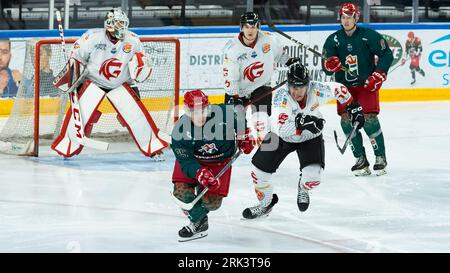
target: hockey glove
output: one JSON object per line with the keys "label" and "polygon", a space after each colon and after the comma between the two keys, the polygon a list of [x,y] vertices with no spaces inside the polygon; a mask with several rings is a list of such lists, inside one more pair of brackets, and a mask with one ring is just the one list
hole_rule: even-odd
{"label": "hockey glove", "polygon": [[298,132],[296,132],[299,136],[303,130],[307,130],[314,134],[320,133],[323,128],[324,124],[324,120],[319,118],[315,116],[299,113],[296,117],[295,119],[295,123],[297,131]]}
{"label": "hockey glove", "polygon": [[371,76],[368,77],[365,83],[364,88],[369,91],[372,92],[378,91],[381,87],[382,83],[386,80],[387,76],[386,73],[383,72],[377,69],[377,70],[374,71]]}
{"label": "hockey glove", "polygon": [[328,58],[324,61],[324,67],[327,71],[332,72],[337,72],[341,70],[342,66],[342,64],[337,56],[333,56]]}
{"label": "hockey glove", "polygon": [[196,175],[196,179],[204,188],[208,187],[212,191],[216,191],[220,186],[220,181],[216,179],[214,175],[210,169],[206,167],[202,167],[197,171]]}
{"label": "hockey glove", "polygon": [[256,141],[252,135],[250,134],[251,130],[250,128],[246,128],[245,132],[237,135],[237,142],[238,148],[244,152],[246,154],[250,154],[256,144]]}
{"label": "hockey glove", "polygon": [[300,58],[296,57],[292,57],[290,58],[289,58],[287,62],[286,61],[285,66],[289,67],[290,66],[295,63],[299,62],[299,63],[301,62]]}
{"label": "hockey glove", "polygon": [[359,103],[360,102],[355,101],[351,101],[353,102],[347,106],[346,109],[347,112],[352,125],[353,127],[357,121],[359,122],[357,130],[361,129],[364,125],[365,120],[362,108]]}

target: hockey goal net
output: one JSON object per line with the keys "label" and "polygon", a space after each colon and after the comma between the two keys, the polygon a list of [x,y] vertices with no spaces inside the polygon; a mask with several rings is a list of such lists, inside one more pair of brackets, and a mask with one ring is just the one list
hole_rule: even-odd
{"label": "hockey goal net", "polygon": [[[39,152],[39,145],[49,146],[58,135],[61,127],[64,115],[69,106],[67,95],[62,93],[52,85],[53,79],[65,65],[60,39],[29,40],[26,45],[26,52],[22,79],[10,114],[0,133],[0,152],[12,154],[38,156]],[[177,38],[151,37],[140,37],[146,52],[151,58],[153,62],[153,69],[151,77],[145,82],[138,84],[141,99],[158,127],[165,134],[170,134],[175,121],[178,117],[180,61],[180,44]],[[98,109],[102,114],[100,119],[94,126],[91,138],[109,142],[133,142],[126,128],[121,125],[117,118],[117,114],[109,101],[105,98]],[[69,51],[76,39],[66,39],[66,51]]]}

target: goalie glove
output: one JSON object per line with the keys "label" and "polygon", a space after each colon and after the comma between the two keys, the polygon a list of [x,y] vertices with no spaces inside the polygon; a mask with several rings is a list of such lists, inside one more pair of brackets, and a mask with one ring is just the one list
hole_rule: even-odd
{"label": "goalie glove", "polygon": [[77,86],[73,87],[72,90],[77,87],[82,83],[87,72],[86,66],[74,58],[70,58],[65,66],[53,80],[53,85],[64,92],[68,92],[72,86],[77,85]]}
{"label": "goalie glove", "polygon": [[137,82],[141,83],[148,79],[152,71],[152,67],[151,60],[141,52],[136,52],[134,56],[132,58],[128,65],[131,78]]}

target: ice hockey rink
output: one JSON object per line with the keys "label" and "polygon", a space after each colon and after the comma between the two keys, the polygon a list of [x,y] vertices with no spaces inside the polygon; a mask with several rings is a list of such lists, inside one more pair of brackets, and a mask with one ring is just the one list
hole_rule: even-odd
{"label": "ice hockey rink", "polygon": [[[326,148],[326,167],[320,187],[311,192],[311,202],[309,210],[303,214],[298,211],[296,203],[298,176],[298,161],[295,154],[290,155],[273,177],[275,191],[281,199],[269,217],[251,221],[240,220],[242,210],[256,201],[250,176],[250,156],[241,156],[234,165],[230,193],[219,210],[209,214],[209,235],[202,239],[181,243],[177,241],[178,230],[189,221],[171,199],[171,173],[175,156],[168,150],[165,162],[154,162],[137,152],[118,152],[122,147],[112,146],[109,154],[86,150],[80,155],[66,161],[41,147],[43,154],[38,158],[19,157],[7,155],[0,155],[0,252],[264,252],[450,252],[450,125],[450,102],[404,102],[400,103],[383,103],[380,118],[387,146],[388,174],[384,176],[354,177],[349,170],[354,162],[350,149],[342,156],[337,149],[332,136],[333,129],[338,131],[340,144],[344,142],[334,105],[327,105],[321,109],[327,121],[325,132]],[[371,167],[374,161],[372,149],[365,134],[364,139]]]}

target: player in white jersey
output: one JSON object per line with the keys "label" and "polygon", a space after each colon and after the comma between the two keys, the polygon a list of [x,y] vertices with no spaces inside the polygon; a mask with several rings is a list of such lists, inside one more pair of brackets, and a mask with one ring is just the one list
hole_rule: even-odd
{"label": "player in white jersey", "polygon": [[[280,58],[283,52],[281,44],[277,41],[276,37],[268,33],[260,31],[261,22],[258,15],[253,12],[247,12],[241,16],[240,23],[241,31],[238,36],[228,41],[224,48],[224,59],[223,72],[225,88],[225,103],[230,103],[247,105],[257,98],[272,91],[271,82],[276,63]],[[259,100],[255,101],[250,122],[256,133],[256,135],[261,141],[268,130],[268,118],[271,113],[271,94]]]}
{"label": "player in white jersey", "polygon": [[271,177],[289,153],[296,151],[300,162],[300,179],[298,185],[298,193],[297,204],[300,211],[305,212],[309,206],[309,196],[308,191],[318,186],[321,181],[321,175],[324,168],[324,154],[325,150],[322,132],[325,122],[318,108],[330,100],[336,99],[346,107],[353,123],[359,122],[364,125],[364,118],[361,106],[352,97],[344,85],[334,82],[327,82],[309,81],[309,71],[296,59],[289,68],[287,84],[276,90],[272,103],[271,130],[266,136],[262,144],[252,158],[253,170],[251,174],[259,204],[253,207],[248,208],[243,211],[243,218],[252,219],[269,213],[278,200],[277,195],[273,193]]}
{"label": "player in white jersey", "polygon": [[[85,67],[88,71],[85,81],[77,90],[80,110],[86,136],[90,136],[93,126],[101,116],[101,112],[97,110],[102,100],[107,97],[117,112],[117,117],[121,124],[128,129],[141,152],[147,156],[153,156],[169,145],[158,137],[159,130],[140,99],[139,91],[135,82],[142,82],[148,79],[152,71],[150,59],[145,55],[143,47],[138,36],[128,30],[129,21],[125,13],[119,9],[108,10],[105,20],[104,29],[97,29],[89,30],[73,44],[69,60],[68,67]],[[63,157],[70,157],[80,153],[83,147],[77,140],[77,132],[72,118],[70,118],[73,109],[69,109],[67,113],[59,136],[50,147]],[[62,89],[68,86],[66,80],[71,77],[62,77],[55,85]]]}

